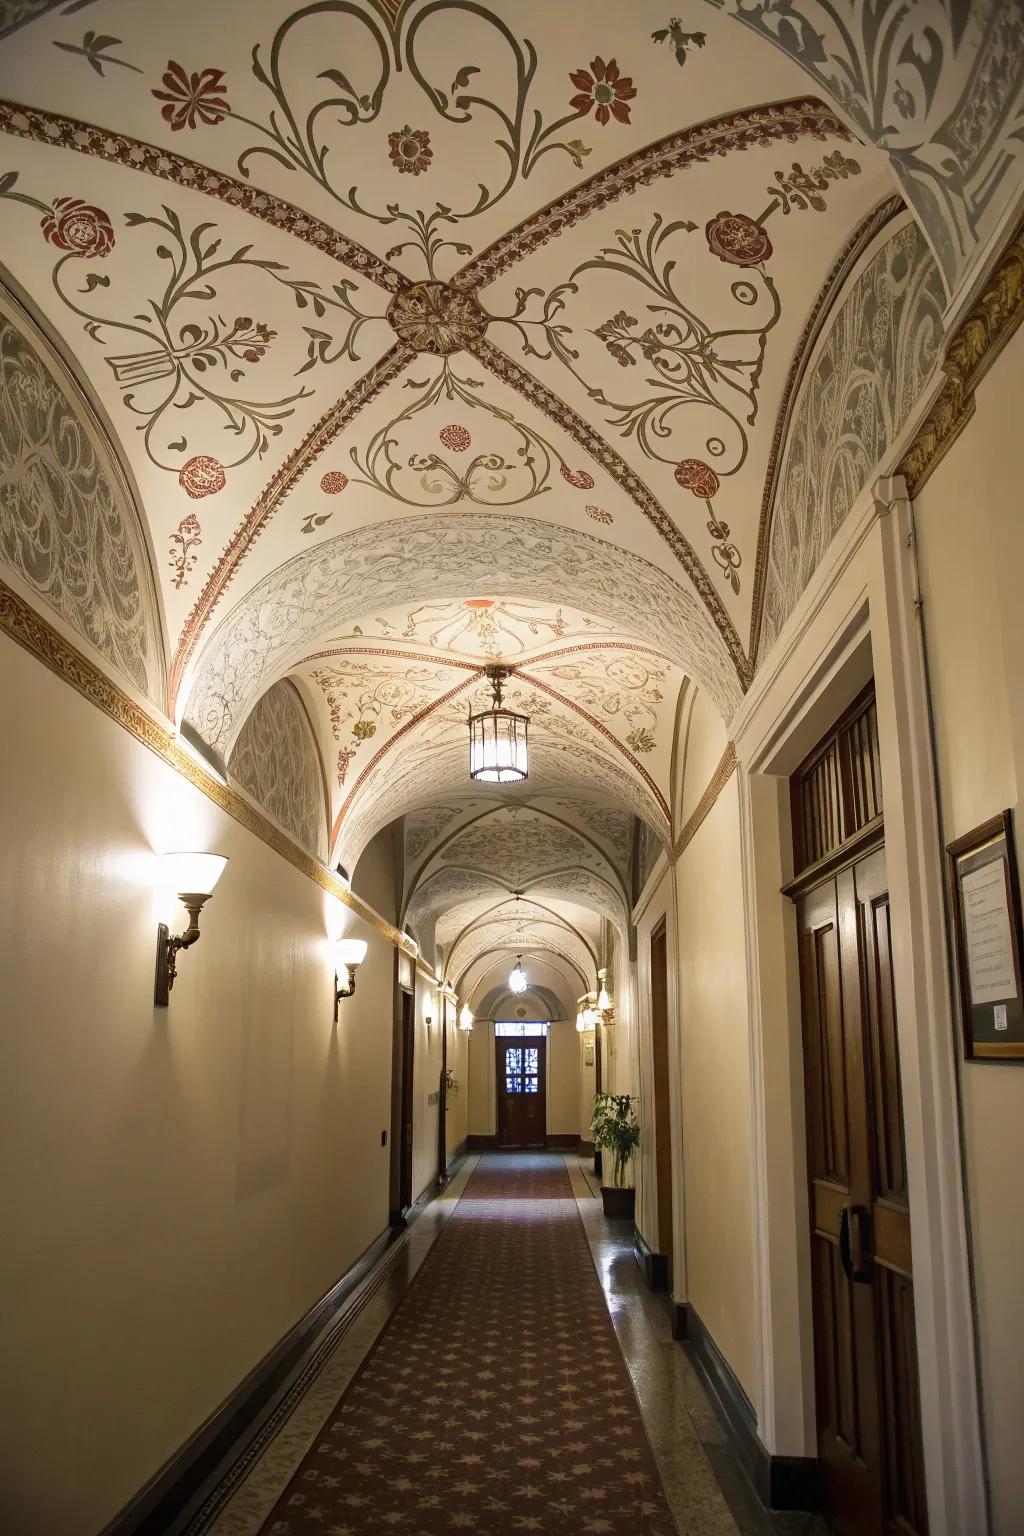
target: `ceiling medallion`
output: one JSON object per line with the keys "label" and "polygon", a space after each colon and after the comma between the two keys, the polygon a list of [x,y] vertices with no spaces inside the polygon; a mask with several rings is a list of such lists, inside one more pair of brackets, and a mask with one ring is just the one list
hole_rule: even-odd
{"label": "ceiling medallion", "polygon": [[474,293],[439,281],[424,281],[399,289],[389,304],[386,317],[401,341],[417,352],[443,356],[465,349],[483,337],[489,319],[479,304]]}

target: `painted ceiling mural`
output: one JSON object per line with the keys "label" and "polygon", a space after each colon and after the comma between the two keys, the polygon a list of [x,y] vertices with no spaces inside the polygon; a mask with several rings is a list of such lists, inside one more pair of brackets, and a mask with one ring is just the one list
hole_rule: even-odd
{"label": "painted ceiling mural", "polygon": [[[637,840],[652,854],[672,844],[671,739],[680,691],[690,679],[730,721],[753,675],[762,602],[772,636],[828,534],[776,490],[798,354],[900,189],[931,245],[927,346],[919,329],[900,389],[920,387],[938,352],[943,282],[953,295],[1020,174],[1019,8],[935,0],[897,9],[813,0],[696,0],[677,18],[656,0],[626,6],[471,0],[192,0],[143,8],[133,0],[14,0],[0,25],[0,196],[4,268],[104,416],[145,522],[136,543],[154,553],[159,591],[130,600],[125,552],[93,574],[84,627],[112,664],[228,760],[277,684],[296,683],[327,771],[329,859],[350,869],[379,828],[404,814],[407,858],[425,884],[406,899],[428,926],[461,901],[491,902],[505,847],[493,824],[475,860],[451,861],[452,832],[469,839],[499,806],[581,846],[559,866],[581,911],[620,923]],[[482,667],[497,660],[513,668],[508,700],[531,715],[531,779],[518,789],[469,791],[465,762],[465,713],[486,698]],[[4,518],[5,560],[31,564],[39,495],[15,532]],[[806,483],[832,483],[828,445],[806,431]],[[20,364],[11,411],[27,422],[34,385]],[[64,576],[42,574],[56,607],[71,601]],[[106,528],[128,550],[127,506]],[[922,234],[915,272],[929,266]]]}
{"label": "painted ceiling mural", "polygon": [[310,724],[297,689],[288,681],[281,681],[266,693],[248,717],[227,766],[232,777],[313,855],[326,860],[327,832],[324,772]]}
{"label": "painted ceiling mural", "polygon": [[158,704],[162,693],[164,659],[157,596],[151,579],[148,553],[133,497],[105,440],[102,426],[28,316],[0,293],[0,564],[25,582],[29,589],[103,656],[116,675]]}

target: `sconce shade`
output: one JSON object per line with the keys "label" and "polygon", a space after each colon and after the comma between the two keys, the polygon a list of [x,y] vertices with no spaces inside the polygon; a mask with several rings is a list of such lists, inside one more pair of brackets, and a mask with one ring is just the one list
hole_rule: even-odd
{"label": "sconce shade", "polygon": [[208,896],[212,894],[228,862],[226,857],[209,853],[187,852],[178,852],[161,855],[161,871],[168,887],[177,893],[198,894]]}
{"label": "sconce shade", "polygon": [[593,1008],[589,1006],[583,1010],[582,1015],[585,1029],[590,1030],[594,1029],[596,1025],[596,1014]]}
{"label": "sconce shade", "polygon": [[611,1006],[609,995],[606,987],[602,986],[597,999],[597,1009],[602,1012],[608,1010]]}
{"label": "sconce shade", "polygon": [[367,942],[360,939],[344,938],[337,941],[335,947],[335,954],[336,962],[339,967],[354,968],[360,965],[365,958],[367,950]]}
{"label": "sconce shade", "polygon": [[468,1032],[472,1031],[474,1022],[474,1016],[470,1010],[468,1004],[464,1004],[461,1010],[459,1018],[459,1028],[464,1032]]}
{"label": "sconce shade", "polygon": [[576,1019],[576,1028],[577,1032],[581,1033],[585,1032],[587,1026],[586,1025],[583,1013],[581,1009],[577,1014]]}

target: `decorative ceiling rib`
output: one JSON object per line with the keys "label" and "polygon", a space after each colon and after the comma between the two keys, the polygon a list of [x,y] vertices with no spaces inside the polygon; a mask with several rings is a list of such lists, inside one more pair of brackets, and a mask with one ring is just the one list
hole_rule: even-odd
{"label": "decorative ceiling rib", "polygon": [[[226,758],[234,749],[269,798],[291,780],[312,784],[313,742],[299,764],[280,744],[278,777],[250,758],[286,679],[298,688],[327,777],[329,857],[351,868],[377,831],[404,815],[410,920],[468,949],[512,879],[543,938],[569,925],[586,951],[600,923],[626,923],[635,849],[672,846],[672,736],[683,689],[703,690],[728,724],[752,678],[766,585],[787,562],[772,516],[802,377],[841,287],[894,209],[892,171],[932,240],[952,292],[1020,170],[1021,28],[991,0],[958,32],[946,0],[924,0],[880,34],[869,7],[846,34],[819,0],[714,0],[696,23],[667,20],[661,0],[624,6],[485,0],[179,0],[175,7],[97,0],[83,7],[12,0],[0,59],[0,180],[5,264],[86,393],[101,405],[148,526],[165,632],[146,647],[171,657],[165,707]],[[531,777],[521,787],[467,786],[465,712],[486,699],[485,665],[511,666],[508,701],[531,717]],[[992,134],[955,142],[956,112],[977,110],[983,81]],[[924,129],[948,148],[948,164],[921,160]],[[796,541],[814,549],[828,534],[822,517]],[[922,53],[924,16],[946,52]],[[89,618],[97,633],[116,631],[116,614]]]}

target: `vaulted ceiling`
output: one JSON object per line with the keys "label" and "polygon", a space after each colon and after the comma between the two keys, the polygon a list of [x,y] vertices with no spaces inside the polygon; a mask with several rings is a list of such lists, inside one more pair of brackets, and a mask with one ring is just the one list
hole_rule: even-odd
{"label": "vaulted ceiling", "polygon": [[[156,564],[168,710],[227,760],[259,700],[284,677],[296,684],[323,760],[329,795],[330,856],[351,868],[380,828],[404,814],[411,922],[436,927],[459,965],[519,937],[586,973],[596,954],[595,920],[624,921],[635,824],[657,845],[672,841],[672,736],[681,693],[690,683],[708,693],[727,722],[750,680],[777,429],[804,331],[842,252],[899,183],[929,209],[921,166],[838,87],[843,41],[829,33],[829,70],[809,47],[820,5],[786,7],[788,31],[763,6],[695,5],[678,21],[656,0],[627,5],[459,0],[227,0],[141,7],[132,0],[21,1],[0,46],[0,254],[8,288],[52,337],[115,446]],[[531,716],[531,777],[522,790],[467,794],[465,714],[486,697],[482,667],[497,659],[514,668],[508,699]],[[887,39],[883,92],[907,92],[906,122],[919,112]],[[964,230],[942,270],[951,286],[971,254]],[[531,911],[525,927],[506,906],[517,890]],[[996,47],[988,18],[972,46]]]}

